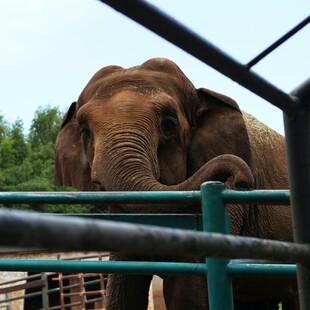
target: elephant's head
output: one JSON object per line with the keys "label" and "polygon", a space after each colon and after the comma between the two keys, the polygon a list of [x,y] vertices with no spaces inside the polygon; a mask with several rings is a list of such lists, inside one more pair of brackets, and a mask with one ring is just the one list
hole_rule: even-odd
{"label": "elephant's head", "polygon": [[56,147],[55,184],[60,185],[71,185],[83,190],[88,190],[94,185],[97,189],[109,191],[138,191],[189,190],[198,189],[201,183],[211,179],[225,182],[231,176],[236,186],[246,186],[253,182],[252,173],[252,158],[246,129],[242,115],[236,102],[225,96],[206,89],[196,89],[176,64],[166,59],[156,58],[148,61],[139,66],[127,69],[115,66],[105,67],[96,73],[82,92],[77,103],[72,105],[65,117],[57,139]]}
{"label": "elephant's head", "polygon": [[56,139],[55,162],[55,166],[54,183],[57,185],[68,185],[83,190],[92,190],[92,183],[90,177],[90,167],[88,164],[87,159],[82,149],[82,143],[80,137],[80,131],[74,115],[76,108],[76,102],[73,102],[65,115],[61,126],[61,130]]}

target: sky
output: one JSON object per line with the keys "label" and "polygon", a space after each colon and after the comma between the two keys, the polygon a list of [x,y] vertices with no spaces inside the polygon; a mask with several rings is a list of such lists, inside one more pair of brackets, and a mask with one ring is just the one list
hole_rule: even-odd
{"label": "sky", "polygon": [[[284,134],[282,112],[267,102],[173,45],[97,0],[0,0],[0,114],[10,123],[22,118],[26,134],[36,111],[41,106],[57,106],[64,113],[71,103],[76,100],[86,84],[95,72],[105,66],[113,64],[128,67],[140,64],[152,57],[165,57],[175,61],[197,88],[205,87],[234,98],[242,109],[280,133]],[[182,1],[178,0],[154,0],[149,1],[242,63],[246,63],[308,16],[310,12],[309,0],[251,0],[219,0],[215,1],[203,0]],[[310,65],[310,24],[253,68],[255,72],[286,92],[290,92],[309,77]]]}

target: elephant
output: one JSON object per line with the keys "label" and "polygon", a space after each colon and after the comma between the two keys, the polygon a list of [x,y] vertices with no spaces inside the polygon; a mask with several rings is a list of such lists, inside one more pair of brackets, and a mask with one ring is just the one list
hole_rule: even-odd
{"label": "elephant", "polygon": [[[56,142],[54,184],[59,185],[70,185],[82,190],[121,191],[140,191],[197,190],[201,183],[210,180],[217,180],[225,183],[227,187],[237,189],[251,188],[258,189],[288,189],[288,177],[284,137],[241,110],[236,102],[229,97],[206,88],[196,88],[175,63],[165,58],[153,58],[138,66],[126,69],[119,66],[107,66],[95,73],[83,90],[77,101],[72,104],[64,117]],[[287,241],[293,241],[290,206],[268,206],[228,205],[227,209],[231,219],[231,234]],[[297,309],[296,280],[236,279],[234,286],[235,309],[245,309],[250,301],[254,303],[248,309],[277,309],[278,301],[283,300],[283,309]],[[110,275],[107,289],[107,309],[147,309],[148,290],[152,276]],[[164,293],[167,309],[207,309],[206,279],[198,277],[164,276]],[[109,207],[109,211],[115,213],[201,213],[201,206],[185,206],[153,205],[141,206],[115,205]],[[112,253],[111,259],[118,260],[143,259]]]}

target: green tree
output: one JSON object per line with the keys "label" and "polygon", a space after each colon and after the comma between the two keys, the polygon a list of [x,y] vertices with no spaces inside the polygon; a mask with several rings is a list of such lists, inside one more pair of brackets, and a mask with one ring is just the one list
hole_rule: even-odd
{"label": "green tree", "polygon": [[[36,112],[30,128],[28,139],[23,135],[23,124],[21,120],[16,121],[10,126],[0,115],[0,191],[48,191],[63,190],[70,191],[75,189],[69,188],[57,187],[53,185],[55,141],[59,130],[62,118],[62,114],[57,107],[40,107]],[[14,205],[14,208],[21,209],[27,209],[46,212],[73,213],[87,213],[102,212],[101,208],[93,205],[44,205],[36,204],[24,205]],[[9,204],[5,207],[12,207]]]}
{"label": "green tree", "polygon": [[3,115],[0,115],[0,143],[2,142],[5,137],[6,137],[9,130],[8,125],[4,119]]}
{"label": "green tree", "polygon": [[12,161],[14,165],[21,165],[24,159],[27,157],[28,153],[28,148],[23,132],[23,124],[22,120],[17,120],[13,125],[11,131],[10,130],[10,135],[12,146],[12,157],[13,155]]}
{"label": "green tree", "polygon": [[0,116],[0,171],[8,166],[8,161],[10,158],[11,147],[11,143],[8,139],[8,136],[10,131],[8,123],[5,121],[3,116],[1,114]]}
{"label": "green tree", "polygon": [[36,150],[44,145],[48,145],[49,144],[54,145],[61,123],[62,115],[58,108],[54,107],[46,106],[48,107],[41,107],[35,112],[35,116],[32,122],[28,139],[32,150]]}

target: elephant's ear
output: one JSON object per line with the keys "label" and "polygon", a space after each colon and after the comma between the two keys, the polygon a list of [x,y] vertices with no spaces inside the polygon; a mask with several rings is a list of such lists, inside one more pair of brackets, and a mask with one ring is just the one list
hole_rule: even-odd
{"label": "elephant's ear", "polygon": [[77,104],[77,102],[73,102],[70,106],[68,110],[65,114],[62,121],[61,125],[61,129],[75,116],[75,112]]}
{"label": "elephant's ear", "polygon": [[208,100],[212,99],[218,101],[218,103],[221,103],[226,105],[232,108],[241,112],[241,111],[236,101],[231,98],[227,96],[205,88],[198,88],[197,91],[198,96],[202,105],[205,105]]}
{"label": "elephant's ear", "polygon": [[197,171],[200,167],[213,158],[222,154],[233,154],[238,156],[245,160],[252,169],[252,158],[248,134],[244,120],[238,104],[232,99],[226,96],[204,88],[197,89],[198,102],[195,111],[194,121],[195,125],[193,130],[191,142],[188,155],[188,174],[191,175]]}
{"label": "elephant's ear", "polygon": [[62,123],[61,127],[56,140],[55,157],[54,184],[60,186],[71,186],[81,190],[92,190],[92,185],[90,175],[90,168],[82,147],[79,130],[75,116],[76,114],[76,102],[73,102],[64,117]]}

